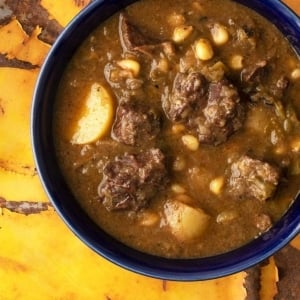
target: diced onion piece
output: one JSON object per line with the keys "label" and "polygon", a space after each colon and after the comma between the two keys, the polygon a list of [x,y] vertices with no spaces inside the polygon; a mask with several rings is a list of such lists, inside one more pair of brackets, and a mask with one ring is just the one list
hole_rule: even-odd
{"label": "diced onion piece", "polygon": [[180,26],[175,27],[173,34],[172,39],[174,42],[179,44],[182,43],[192,34],[193,30],[193,26],[184,25],[180,25]]}
{"label": "diced onion piece", "polygon": [[214,55],[214,52],[211,44],[209,40],[203,38],[199,38],[195,43],[195,53],[197,58],[204,61],[212,59]]}
{"label": "diced onion piece", "polygon": [[112,123],[113,115],[113,100],[111,96],[107,90],[103,86],[98,83],[94,83],[91,87],[86,99],[84,111],[82,115],[77,122],[75,131],[71,139],[71,143],[76,144],[87,144],[93,142],[101,137],[106,134]]}
{"label": "diced onion piece", "polygon": [[226,27],[220,24],[216,23],[216,25],[215,23],[211,29],[211,32],[212,38],[215,44],[221,46],[219,45],[223,45],[228,42],[229,38],[229,33]]}
{"label": "diced onion piece", "polygon": [[189,150],[194,151],[198,150],[199,146],[199,142],[197,138],[195,136],[191,135],[183,135],[182,137],[182,141],[183,143]]}
{"label": "diced onion piece", "polygon": [[164,209],[167,223],[170,227],[171,231],[178,240],[183,241],[187,241],[192,240],[201,236],[205,231],[208,226],[210,218],[202,209],[198,208],[194,208],[184,203],[177,201],[168,201],[166,204]]}
{"label": "diced onion piece", "polygon": [[217,177],[211,181],[209,187],[212,193],[217,194],[215,195],[219,195],[221,192],[224,185],[224,183],[225,181],[223,176],[219,176],[221,177]]}
{"label": "diced onion piece", "polygon": [[239,70],[243,68],[243,57],[241,55],[237,54],[232,56],[230,61],[229,63],[231,68],[235,70]]}
{"label": "diced onion piece", "polygon": [[125,70],[127,70],[131,72],[134,77],[137,77],[139,75],[140,71],[140,65],[138,61],[131,59],[124,59],[117,62],[118,66]]}

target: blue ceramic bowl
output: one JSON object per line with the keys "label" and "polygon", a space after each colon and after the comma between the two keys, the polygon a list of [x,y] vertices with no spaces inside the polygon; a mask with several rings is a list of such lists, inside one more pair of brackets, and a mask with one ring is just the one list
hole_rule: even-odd
{"label": "blue ceramic bowl", "polygon": [[[300,230],[300,195],[294,202],[288,211],[272,229],[246,245],[235,250],[224,254],[206,258],[182,260],[161,258],[142,253],[123,245],[100,229],[87,215],[76,202],[73,195],[66,185],[56,161],[52,133],[52,124],[53,104],[60,79],[65,68],[73,54],[88,34],[102,22],[120,9],[136,1],[132,0],[96,0],[80,13],[68,26],[59,37],[50,52],[43,66],[38,79],[34,95],[32,111],[32,141],[36,165],[40,178],[49,198],[57,212],[72,231],[88,246],[102,256],[120,266],[141,274],[162,279],[186,281],[211,279],[231,274],[248,268],[260,262],[273,254],[287,244]],[[238,2],[247,6],[264,16],[276,25],[290,41],[296,51],[300,54],[300,19],[279,0],[238,0]]]}

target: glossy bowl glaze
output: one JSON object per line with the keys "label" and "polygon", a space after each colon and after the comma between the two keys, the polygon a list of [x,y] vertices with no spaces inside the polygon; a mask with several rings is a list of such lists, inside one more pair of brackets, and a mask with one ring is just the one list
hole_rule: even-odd
{"label": "glossy bowl glaze", "polygon": [[[296,199],[287,212],[275,226],[267,232],[246,245],[235,250],[224,254],[205,258],[193,259],[167,259],[149,255],[130,248],[122,244],[99,228],[87,215],[81,208],[68,188],[57,164],[53,143],[52,130],[53,105],[59,82],[65,68],[73,54],[88,34],[102,22],[120,9],[136,1],[130,0],[113,0],[101,1],[96,0],[81,12],[68,26],[59,37],[48,55],[38,78],[33,100],[31,129],[33,150],[37,169],[43,185],[56,211],[72,231],[88,246],[102,256],[116,264],[129,270],[145,275],[162,279],[186,281],[211,279],[231,274],[248,268],[260,262],[273,254],[287,244],[300,230],[300,195]],[[300,53],[300,21],[294,13],[278,0],[239,0],[236,1],[247,6],[264,16],[276,25],[288,39],[298,53]]]}

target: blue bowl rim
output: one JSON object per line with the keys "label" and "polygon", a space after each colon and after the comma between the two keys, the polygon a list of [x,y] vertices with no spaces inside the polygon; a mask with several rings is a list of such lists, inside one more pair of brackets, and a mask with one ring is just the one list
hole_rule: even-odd
{"label": "blue bowl rim", "polygon": [[[48,95],[48,103],[44,104],[44,92],[49,93],[53,98],[54,94],[50,90],[56,86],[60,78],[55,78],[55,69],[59,63],[66,44],[73,37],[74,45],[72,51],[64,54],[68,61],[72,54],[91,30],[96,27],[96,21],[88,21],[95,15],[99,16],[99,10],[102,18],[99,23],[115,12],[136,0],[96,0],[89,5],[74,18],[58,38],[52,47],[41,69],[34,92],[31,114],[31,139],[35,163],[40,178],[47,195],[58,214],[75,235],[94,251],[113,263],[131,271],[148,276],[161,279],[183,281],[206,280],[226,276],[246,269],[266,259],[282,248],[300,232],[300,194],[296,198],[291,207],[274,227],[270,230],[244,246],[226,253],[210,257],[193,259],[166,259],[139,252],[124,245],[102,231],[74,202],[74,198],[65,183],[54,160],[48,162],[45,158],[54,150],[49,129],[49,119],[45,124],[45,120],[51,109],[51,99]],[[238,0],[237,2],[253,8],[254,3],[263,11],[263,15],[274,22],[283,31],[289,32],[295,30],[292,34],[286,36],[299,54],[300,52],[300,42],[296,37],[296,32],[300,33],[300,19],[284,4],[278,0],[258,0],[254,1]],[[89,27],[88,33],[81,34],[76,41],[76,33],[80,25]],[[283,19],[287,25],[281,27]],[[106,246],[101,243],[102,239],[106,241]],[[65,198],[62,200],[61,192]]]}

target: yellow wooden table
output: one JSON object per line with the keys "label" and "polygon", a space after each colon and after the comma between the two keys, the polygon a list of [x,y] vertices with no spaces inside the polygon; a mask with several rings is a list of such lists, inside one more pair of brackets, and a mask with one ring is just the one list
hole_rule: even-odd
{"label": "yellow wooden table", "polygon": [[[0,0],[0,300],[23,299],[92,299],[115,300],[140,299],[144,300],[171,299],[241,300],[246,299],[273,299],[278,292],[277,267],[272,257],[263,268],[259,266],[261,287],[247,284],[247,279],[252,278],[255,269],[219,279],[200,282],[170,282],[149,278],[124,270],[101,258],[88,248],[71,233],[52,208],[42,188],[34,166],[30,142],[29,123],[31,100],[35,82],[44,58],[58,34],[67,24],[71,18],[88,4],[90,0],[23,0]],[[288,5],[300,15],[300,0],[285,0]],[[299,236],[293,243],[293,247],[300,249]],[[299,286],[300,269],[295,279]]]}

